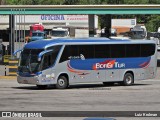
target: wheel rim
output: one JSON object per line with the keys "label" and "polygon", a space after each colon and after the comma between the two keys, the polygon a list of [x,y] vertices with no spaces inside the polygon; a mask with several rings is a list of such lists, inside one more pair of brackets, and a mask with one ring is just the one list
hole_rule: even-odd
{"label": "wheel rim", "polygon": [[127,84],[131,84],[132,82],[132,77],[131,76],[127,76],[126,78],[126,82]]}
{"label": "wheel rim", "polygon": [[59,79],[58,82],[59,86],[64,86],[65,85],[65,81],[63,79]]}

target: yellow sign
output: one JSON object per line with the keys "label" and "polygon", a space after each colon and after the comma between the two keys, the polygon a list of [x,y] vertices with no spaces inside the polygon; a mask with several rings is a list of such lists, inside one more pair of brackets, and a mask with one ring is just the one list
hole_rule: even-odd
{"label": "yellow sign", "polygon": [[4,58],[3,61],[4,63],[8,63],[9,61],[9,57],[10,59],[11,55],[4,55],[3,58]]}

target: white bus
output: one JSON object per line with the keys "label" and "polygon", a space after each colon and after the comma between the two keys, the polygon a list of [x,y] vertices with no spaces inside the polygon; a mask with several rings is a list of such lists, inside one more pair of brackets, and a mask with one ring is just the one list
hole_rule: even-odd
{"label": "white bus", "polygon": [[147,37],[147,31],[145,26],[141,26],[137,25],[138,26],[135,26],[132,28],[131,29],[130,33],[131,31],[131,33],[130,37],[129,35],[130,39],[135,39],[133,40],[140,39],[146,39]]}
{"label": "white bus", "polygon": [[124,85],[128,86],[133,84],[135,80],[139,80],[150,79],[154,78],[156,74],[157,62],[157,46],[155,41],[151,40],[118,40],[103,38],[96,38],[78,39],[60,38],[52,40],[47,40],[36,41],[26,44],[21,53],[18,69],[18,83],[25,84],[33,84],[40,88],[45,88],[46,86],[54,84],[59,89],[63,89],[67,87],[72,84],[82,83],[97,82],[102,82],[106,85],[118,82]]}
{"label": "white bus", "polygon": [[50,31],[50,35],[51,39],[61,38],[65,38],[69,37],[69,32],[68,28],[56,27],[55,27]]}

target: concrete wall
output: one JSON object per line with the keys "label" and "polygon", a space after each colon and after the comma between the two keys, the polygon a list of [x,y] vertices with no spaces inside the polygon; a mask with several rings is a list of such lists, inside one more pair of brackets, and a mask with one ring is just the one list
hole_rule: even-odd
{"label": "concrete wall", "polygon": [[130,31],[130,28],[133,28],[137,23],[136,19],[112,19],[111,24],[113,29],[114,27],[117,31],[117,35],[118,34]]}
{"label": "concrete wall", "polygon": [[[81,27],[88,28],[88,15],[22,15],[18,16],[20,15],[15,15],[15,23],[17,23],[17,26],[15,26],[16,31],[17,30],[22,29],[29,30],[29,27],[30,25],[40,23],[44,25],[45,29],[51,29],[56,26],[62,26]],[[0,15],[0,30],[4,30],[8,28],[9,28],[9,15]],[[95,27],[98,28],[98,16],[95,16]],[[21,25],[20,27],[18,26]]]}

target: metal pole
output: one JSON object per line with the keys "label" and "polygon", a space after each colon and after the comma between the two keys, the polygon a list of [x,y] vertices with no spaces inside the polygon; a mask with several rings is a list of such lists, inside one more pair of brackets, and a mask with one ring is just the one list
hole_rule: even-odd
{"label": "metal pole", "polygon": [[19,43],[18,49],[20,49],[20,15],[21,9],[19,9],[19,30],[18,34],[19,32],[18,36],[19,34],[19,38],[18,45]]}
{"label": "metal pole", "polygon": [[15,21],[15,27],[16,31],[15,40],[15,50],[17,50],[17,9],[14,10],[16,11],[15,18],[16,16]]}
{"label": "metal pole", "polygon": [[25,38],[25,8],[24,11],[24,43],[26,43]]}
{"label": "metal pole", "polygon": [[5,65],[5,77],[6,75],[6,63]]}
{"label": "metal pole", "polygon": [[[14,16],[15,12],[15,9],[13,9],[12,12],[12,41],[13,39],[12,44],[13,44],[12,49],[12,55],[14,53],[15,47],[15,14]],[[14,57],[14,56],[13,55],[13,57]]]}
{"label": "metal pole", "polygon": [[[21,33],[20,31],[22,40],[23,38],[23,25],[22,27],[23,22],[22,13],[23,13],[23,9],[21,9]],[[23,39],[22,41],[21,48],[24,41]]]}
{"label": "metal pole", "polygon": [[11,44],[10,47],[11,45],[10,49],[11,53],[11,57],[13,57],[12,54],[13,53],[12,48],[13,47],[12,44],[13,40],[12,42],[12,10],[11,8],[11,13],[10,17],[11,21],[10,20],[11,24],[10,26],[11,32],[11,39],[10,37],[11,41]]}
{"label": "metal pole", "polygon": [[96,15],[91,15],[93,14],[89,15],[88,16],[89,29],[89,37],[94,37],[95,31],[95,27],[94,23],[95,21],[95,17],[94,16]]}

